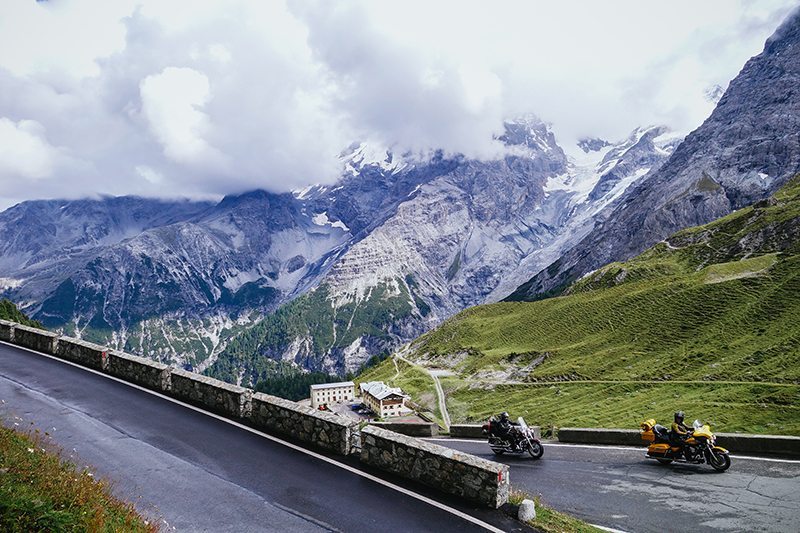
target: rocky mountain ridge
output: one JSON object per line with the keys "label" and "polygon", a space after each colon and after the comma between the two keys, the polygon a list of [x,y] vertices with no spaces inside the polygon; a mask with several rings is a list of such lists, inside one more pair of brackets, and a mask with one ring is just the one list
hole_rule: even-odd
{"label": "rocky mountain ridge", "polygon": [[[484,301],[513,272],[523,280],[548,254],[555,255],[582,230],[590,228],[592,216],[650,168],[660,163],[678,142],[656,127],[638,131],[623,142],[604,145],[584,161],[572,161],[565,155],[548,126],[532,116],[507,122],[502,140],[510,154],[494,161],[477,161],[436,153],[424,162],[358,142],[342,153],[343,177],[334,185],[310,187],[287,195],[259,191],[227,197],[217,204],[121,198],[71,202],[25,202],[0,214],[0,227],[15,239],[3,240],[2,293],[24,303],[25,309],[50,326],[136,352],[209,370],[235,337],[251,335],[253,354],[297,364],[304,368],[339,372],[355,369],[369,357],[418,334],[465,307]],[[283,327],[279,341],[258,335],[259,324],[300,297],[296,306],[311,305],[336,317],[330,343],[318,324],[295,330]],[[228,352],[232,380],[240,380],[252,363]]]}
{"label": "rocky mountain ridge", "polygon": [[[495,161],[452,160],[447,172],[414,187],[394,213],[340,255],[316,287],[288,305],[292,312],[283,317],[281,312],[252,327],[225,350],[211,372],[231,380],[242,367],[255,380],[268,361],[294,359],[306,367],[336,372],[355,371],[372,356],[419,335],[465,307],[487,301],[510,280],[523,278],[566,245],[592,227],[592,216],[623,193],[629,185],[665,159],[680,139],[660,128],[644,128],[581,161],[568,159],[545,124],[528,118],[524,122],[508,123],[504,141],[512,144],[514,154]],[[589,197],[599,183],[608,184],[606,190]],[[641,157],[645,146],[651,147],[652,158]]]}

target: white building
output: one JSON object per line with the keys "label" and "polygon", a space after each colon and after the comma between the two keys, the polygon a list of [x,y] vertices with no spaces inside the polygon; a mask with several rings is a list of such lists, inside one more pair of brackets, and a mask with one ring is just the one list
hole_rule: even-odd
{"label": "white building", "polygon": [[405,406],[405,401],[407,397],[400,388],[392,388],[379,381],[360,383],[360,392],[363,402],[375,413],[382,418],[404,415],[410,411]]}
{"label": "white building", "polygon": [[353,400],[355,395],[354,391],[355,387],[353,381],[344,382],[316,384],[310,386],[311,407],[317,409],[324,406],[326,407],[331,404],[348,402]]}

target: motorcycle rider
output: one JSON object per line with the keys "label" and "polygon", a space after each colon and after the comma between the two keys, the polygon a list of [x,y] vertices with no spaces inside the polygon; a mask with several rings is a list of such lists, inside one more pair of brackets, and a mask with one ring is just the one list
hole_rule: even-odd
{"label": "motorcycle rider", "polygon": [[499,416],[497,431],[498,436],[510,443],[513,450],[518,448],[517,440],[514,427],[519,425],[511,421],[508,412],[503,411]]}
{"label": "motorcycle rider", "polygon": [[686,440],[690,433],[693,432],[693,428],[689,427],[684,424],[684,418],[685,416],[683,411],[677,411],[674,415],[674,421],[671,427],[672,434],[676,443],[681,443]]}

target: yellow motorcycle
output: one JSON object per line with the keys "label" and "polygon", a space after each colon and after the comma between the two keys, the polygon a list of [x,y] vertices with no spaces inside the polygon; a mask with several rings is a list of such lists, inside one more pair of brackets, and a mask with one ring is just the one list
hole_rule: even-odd
{"label": "yellow motorcycle", "polygon": [[729,450],[716,445],[716,436],[711,432],[709,424],[703,424],[696,419],[693,424],[693,429],[684,441],[674,435],[665,427],[659,424],[653,419],[649,419],[641,423],[641,439],[649,443],[646,456],[655,459],[663,464],[669,464],[674,461],[679,462],[697,464],[707,463],[718,472],[726,471],[731,465]]}

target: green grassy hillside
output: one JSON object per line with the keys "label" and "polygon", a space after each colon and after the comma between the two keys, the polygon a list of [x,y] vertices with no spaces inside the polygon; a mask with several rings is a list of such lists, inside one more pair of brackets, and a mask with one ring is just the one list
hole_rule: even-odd
{"label": "green grassy hillside", "polygon": [[[711,422],[718,430],[800,434],[800,185],[797,177],[774,197],[704,226],[681,231],[629,262],[610,264],[576,282],[564,296],[528,303],[501,303],[468,309],[414,343],[409,358],[424,367],[450,369],[455,375],[442,380],[452,421],[479,420],[504,408],[544,426],[636,427],[641,418],[655,416],[665,421],[676,408]],[[374,375],[395,376],[391,359],[370,372]],[[411,393],[429,396],[433,383]]]}

